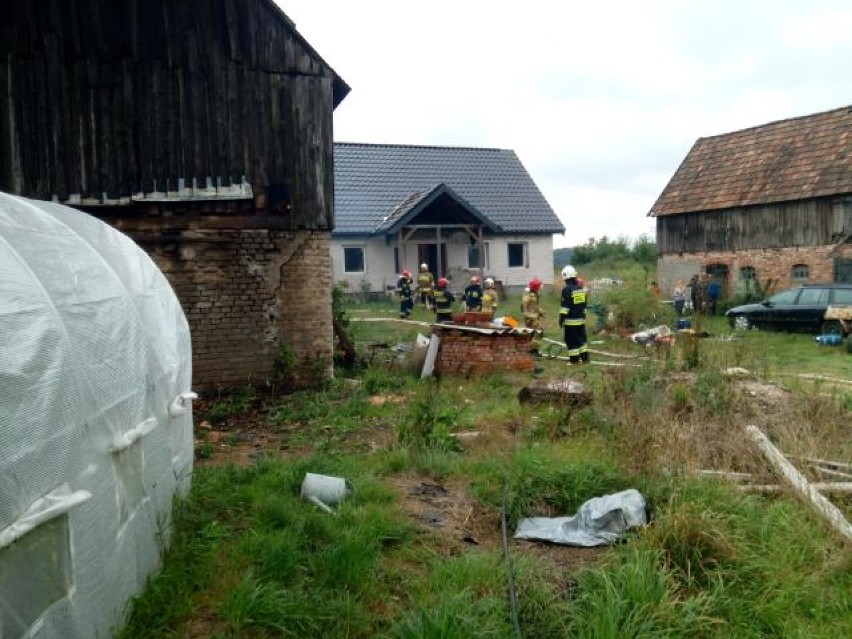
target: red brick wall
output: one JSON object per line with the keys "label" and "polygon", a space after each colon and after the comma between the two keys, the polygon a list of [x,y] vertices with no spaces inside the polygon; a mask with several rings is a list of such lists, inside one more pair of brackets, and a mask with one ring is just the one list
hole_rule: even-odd
{"label": "red brick wall", "polygon": [[534,366],[529,352],[531,335],[494,334],[490,335],[454,330],[448,327],[435,327],[432,332],[441,338],[440,347],[435,366],[435,371],[440,374],[457,374],[461,375],[480,374],[503,370],[531,371]]}
{"label": "red brick wall", "polygon": [[[744,250],[736,252],[709,252],[697,254],[663,255],[658,260],[658,277],[664,295],[670,294],[676,280],[680,278],[687,282],[693,273],[704,272],[707,266],[713,264],[724,264],[728,266],[729,275],[728,288],[732,294],[741,285],[740,274],[741,268],[750,267],[755,269],[758,278],[762,284],[769,278],[776,280],[775,290],[782,290],[798,284],[830,282],[834,279],[834,257],[852,257],[852,245],[837,246],[817,246]],[[793,266],[803,263],[809,267],[809,278],[801,280],[792,278]]]}
{"label": "red brick wall", "polygon": [[163,237],[154,242],[148,236],[140,242],[165,274],[175,290],[190,324],[193,346],[193,384],[195,388],[238,387],[249,383],[261,385],[271,381],[273,368],[282,344],[286,345],[300,368],[296,380],[309,381],[314,375],[331,376],[332,370],[331,268],[328,231],[286,231],[263,229],[217,229],[213,230],[184,230],[172,237]]}

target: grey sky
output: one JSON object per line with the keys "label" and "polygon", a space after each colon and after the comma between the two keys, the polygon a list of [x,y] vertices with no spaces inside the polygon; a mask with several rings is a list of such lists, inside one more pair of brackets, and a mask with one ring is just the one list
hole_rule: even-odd
{"label": "grey sky", "polygon": [[336,141],[513,148],[567,228],[566,236],[555,236],[555,246],[574,246],[594,237],[653,235],[654,225],[646,213],[697,138],[852,104],[852,2],[841,0],[608,1],[595,4],[563,1],[435,0],[414,3],[396,0],[276,0],[308,41],[353,89],[334,114]]}

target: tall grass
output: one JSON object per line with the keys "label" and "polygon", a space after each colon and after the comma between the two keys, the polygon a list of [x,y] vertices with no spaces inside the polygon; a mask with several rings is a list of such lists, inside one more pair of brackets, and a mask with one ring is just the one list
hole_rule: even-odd
{"label": "tall grass", "polygon": [[[129,621],[118,637],[393,637],[397,638],[512,637],[502,553],[491,542],[477,546],[422,528],[403,514],[399,495],[386,486],[386,478],[421,473],[468,488],[490,518],[477,523],[492,542],[499,530],[498,512],[506,488],[510,531],[522,517],[571,515],[588,498],[636,487],[647,499],[651,523],[600,555],[566,549],[564,563],[557,548],[534,554],[529,544],[512,544],[522,630],[529,637],[852,637],[852,557],[820,521],[788,497],[747,496],[723,482],[693,479],[692,470],[716,467],[765,473],[765,465],[744,442],[742,425],[757,422],[787,453],[848,459],[852,452],[848,397],[821,387],[820,395],[792,385],[789,390],[761,386],[766,380],[735,381],[723,373],[726,367],[741,364],[757,375],[779,371],[778,349],[790,345],[786,336],[750,335],[740,342],[692,341],[696,354],[679,347],[656,351],[608,338],[604,347],[643,356],[623,368],[567,368],[558,361],[543,360],[547,376],[580,378],[591,389],[593,404],[579,411],[517,405],[516,390],[529,379],[512,374],[424,384],[383,364],[358,373],[361,385],[336,382],[318,390],[294,393],[270,409],[270,427],[286,445],[308,456],[266,461],[248,468],[197,467],[189,500],[177,503],[171,542],[162,570],[133,605]],[[300,499],[299,484],[307,471],[348,477],[356,489],[331,515]],[[359,433],[380,434],[381,446],[346,447]],[[481,435],[459,446],[455,432],[477,429]],[[723,326],[712,317],[705,326],[718,334]]]}

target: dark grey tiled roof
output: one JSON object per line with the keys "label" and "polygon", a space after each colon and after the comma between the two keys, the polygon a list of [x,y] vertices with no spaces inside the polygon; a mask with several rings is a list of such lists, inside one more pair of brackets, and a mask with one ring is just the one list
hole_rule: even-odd
{"label": "dark grey tiled roof", "polygon": [[370,234],[380,232],[387,218],[399,213],[400,207],[409,210],[418,201],[418,194],[424,195],[443,182],[479,212],[507,233],[561,233],[566,230],[513,151],[504,149],[334,143],[335,208],[335,234]]}

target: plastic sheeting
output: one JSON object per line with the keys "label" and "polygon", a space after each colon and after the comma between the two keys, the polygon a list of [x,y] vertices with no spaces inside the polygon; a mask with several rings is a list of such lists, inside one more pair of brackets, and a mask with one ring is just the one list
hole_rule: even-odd
{"label": "plastic sheeting", "polygon": [[189,326],[169,283],[148,256],[127,237],[91,216],[59,204],[29,200],[0,193],[0,506],[0,637],[88,638],[109,636],[122,622],[128,599],[141,591],[149,574],[158,567],[169,528],[173,495],[188,490],[192,464],[191,353]]}
{"label": "plastic sheeting", "polygon": [[628,529],[647,524],[645,499],[633,488],[621,492],[591,499],[581,505],[576,515],[570,517],[548,518],[528,518],[520,521],[514,538],[544,541],[560,544],[589,547],[609,544],[619,540]]}

